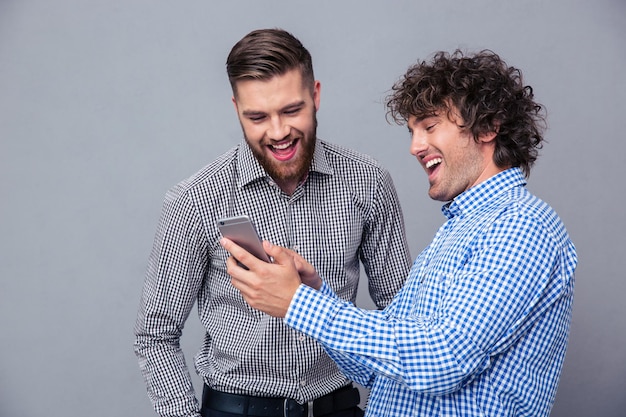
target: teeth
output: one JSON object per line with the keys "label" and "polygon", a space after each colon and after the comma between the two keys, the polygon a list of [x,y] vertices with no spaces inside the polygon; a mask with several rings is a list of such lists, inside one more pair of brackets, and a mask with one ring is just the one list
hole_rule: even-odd
{"label": "teeth", "polygon": [[425,166],[427,167],[425,168],[430,168],[433,166],[442,162],[442,158],[435,158],[433,159],[428,161]]}
{"label": "teeth", "polygon": [[276,149],[281,150],[285,149],[291,146],[293,142],[292,141],[276,145],[272,145],[272,147]]}

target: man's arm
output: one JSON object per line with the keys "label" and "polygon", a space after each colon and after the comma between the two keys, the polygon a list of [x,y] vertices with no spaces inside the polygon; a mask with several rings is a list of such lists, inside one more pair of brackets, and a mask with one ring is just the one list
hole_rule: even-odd
{"label": "man's arm", "polygon": [[[255,264],[247,271],[235,269],[234,261],[229,264],[233,282],[252,306],[284,318],[286,324],[311,336],[333,352],[333,358],[342,363],[342,369],[354,369],[348,376],[363,384],[355,375],[369,375],[373,373],[395,380],[411,389],[438,395],[453,392],[466,381],[489,366],[491,355],[505,350],[547,310],[557,303],[568,289],[550,279],[552,269],[560,260],[560,250],[544,228],[534,221],[507,219],[486,236],[484,244],[457,273],[433,314],[425,316],[409,314],[396,317],[388,315],[388,311],[366,311],[300,284],[295,265],[280,265],[286,258],[273,253],[277,264],[265,264],[263,273],[270,281],[259,280]],[[408,303],[421,302],[416,287],[405,288],[401,292],[414,294]],[[225,246],[236,257],[246,256],[242,249]],[[503,238],[502,230],[515,230],[514,238]],[[274,299],[280,299],[280,307],[274,311],[269,308]],[[524,265],[523,276],[520,276],[520,265]],[[409,281],[417,281],[417,276],[410,276]],[[567,311],[561,314],[566,320]]]}
{"label": "man's arm", "polygon": [[186,197],[169,193],[166,199],[152,250],[135,328],[135,350],[147,387],[149,397],[157,413],[163,416],[199,416],[199,407],[184,356],[179,343],[183,327],[193,305],[202,282],[206,263],[207,249],[201,233],[201,225],[191,204]]}
{"label": "man's arm", "polygon": [[[541,225],[529,219],[509,218],[492,228],[482,245],[446,285],[446,290],[433,312],[427,315],[417,314],[410,310],[427,301],[431,293],[422,293],[415,267],[402,294],[415,294],[401,302],[408,315],[388,316],[388,309],[382,312],[360,310],[348,303],[340,303],[305,287],[298,290],[285,317],[285,323],[321,342],[338,362],[350,365],[359,372],[367,369],[417,391],[437,395],[453,392],[490,366],[491,357],[505,351],[550,310],[561,323],[550,325],[567,327],[570,289],[563,283],[567,276],[552,278],[552,270],[559,264],[566,249],[557,244]],[[554,336],[549,334],[534,337]],[[552,352],[534,352],[544,354]]]}

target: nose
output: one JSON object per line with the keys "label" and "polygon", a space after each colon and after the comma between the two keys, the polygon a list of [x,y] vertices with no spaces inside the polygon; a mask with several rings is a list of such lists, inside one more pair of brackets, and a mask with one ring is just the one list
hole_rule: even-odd
{"label": "nose", "polygon": [[279,115],[275,117],[271,118],[270,124],[268,128],[267,134],[270,139],[278,141],[286,138],[290,134],[291,128]]}
{"label": "nose", "polygon": [[417,157],[423,152],[427,149],[426,135],[421,133],[417,129],[412,132],[411,138],[410,151],[411,154]]}

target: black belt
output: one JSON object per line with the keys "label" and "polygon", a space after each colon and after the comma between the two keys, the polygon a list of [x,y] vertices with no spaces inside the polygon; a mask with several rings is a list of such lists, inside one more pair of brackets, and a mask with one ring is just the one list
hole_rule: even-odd
{"label": "black belt", "polygon": [[[277,416],[294,417],[321,416],[357,406],[361,400],[358,389],[351,386],[346,386],[310,402],[301,404],[294,399],[270,397],[259,397],[226,393],[214,390],[205,385],[203,393],[202,408],[221,412],[259,417],[270,417]],[[312,415],[309,410],[312,405]]]}

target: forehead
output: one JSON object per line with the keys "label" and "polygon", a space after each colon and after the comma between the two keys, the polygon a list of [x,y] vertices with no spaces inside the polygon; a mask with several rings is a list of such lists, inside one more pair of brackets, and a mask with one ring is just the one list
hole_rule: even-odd
{"label": "forehead", "polygon": [[311,95],[310,90],[304,85],[302,76],[300,70],[290,70],[284,74],[275,76],[266,80],[241,80],[236,83],[236,90],[235,99],[239,106],[249,107],[273,105],[283,105],[293,101],[301,101]]}
{"label": "forehead", "polygon": [[453,123],[459,125],[463,125],[463,119],[460,115],[459,110],[455,106],[451,105],[450,107],[442,107],[434,110],[430,113],[418,116],[414,115],[409,115],[407,119],[407,126],[415,126],[421,123],[431,122],[433,120],[439,120]]}

